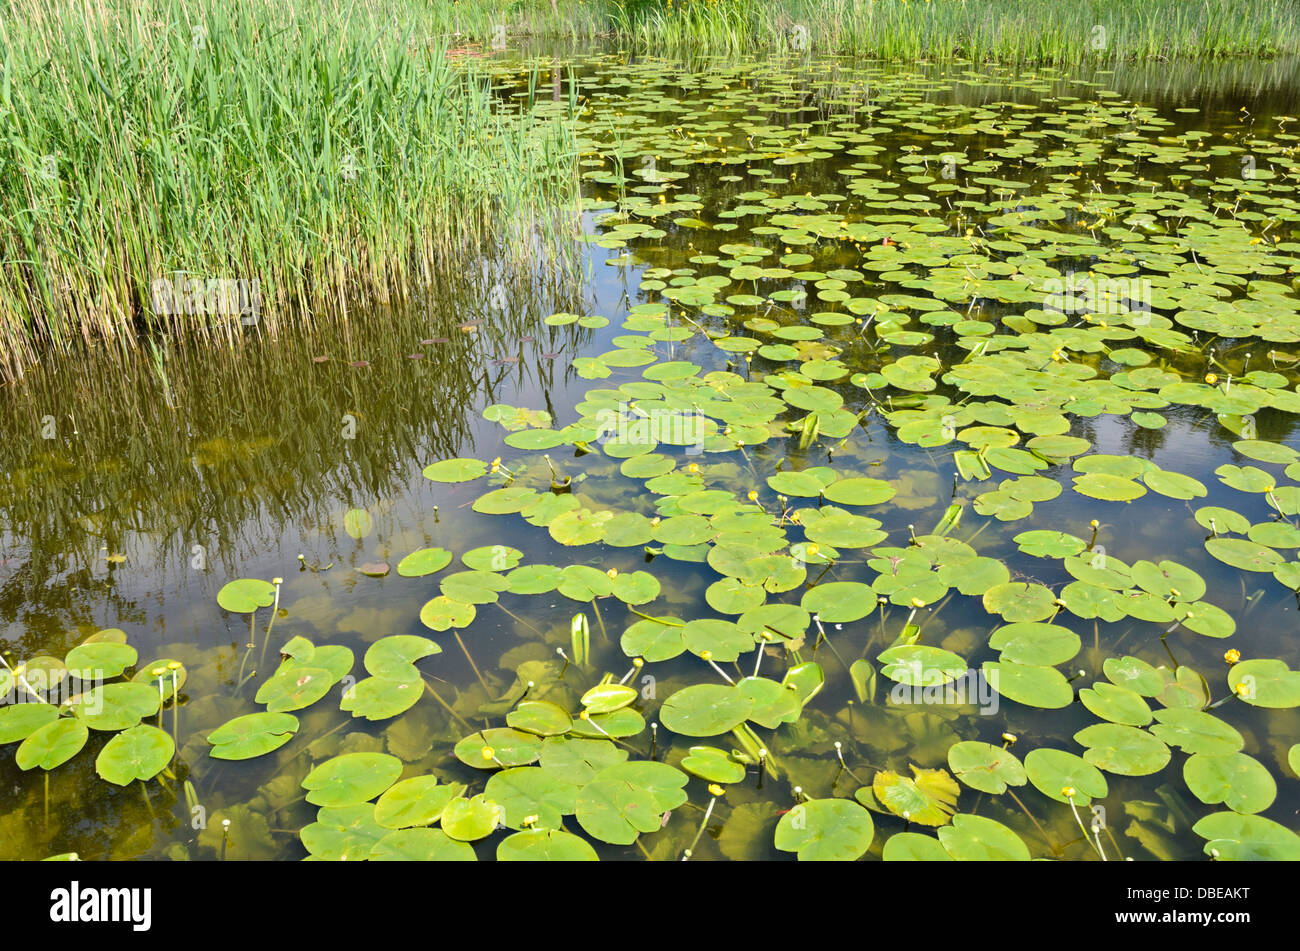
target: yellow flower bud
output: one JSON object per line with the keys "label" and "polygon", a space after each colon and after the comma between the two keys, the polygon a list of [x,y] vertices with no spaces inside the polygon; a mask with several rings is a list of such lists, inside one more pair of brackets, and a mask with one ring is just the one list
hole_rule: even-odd
{"label": "yellow flower bud", "polygon": [[1224,657],[1225,661],[1230,665],[1234,665],[1240,661],[1241,655],[1237,649],[1231,649],[1225,652]]}

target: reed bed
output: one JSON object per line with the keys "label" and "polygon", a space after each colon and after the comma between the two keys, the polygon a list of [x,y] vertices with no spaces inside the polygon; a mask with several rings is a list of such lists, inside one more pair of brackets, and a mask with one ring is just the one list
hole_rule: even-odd
{"label": "reed bed", "polygon": [[495,92],[484,61],[457,48],[443,5],[407,0],[249,0],[236,4],[200,4],[171,0],[12,0],[0,15],[0,280],[0,376],[16,376],[50,350],[67,350],[79,341],[133,341],[153,331],[192,333],[232,342],[251,327],[272,333],[323,310],[341,311],[358,298],[385,299],[395,290],[427,284],[434,268],[466,261],[486,235],[510,238],[521,254],[536,254],[534,234],[557,235],[556,216],[573,222],[576,193],[573,134],[561,108],[535,119]]}
{"label": "reed bed", "polygon": [[1065,66],[1165,59],[1292,55],[1300,52],[1300,5],[1288,0],[937,0],[622,0],[610,9],[616,31],[652,48],[704,47],[727,50],[773,47],[853,53],[897,61],[968,59],[972,61]]}

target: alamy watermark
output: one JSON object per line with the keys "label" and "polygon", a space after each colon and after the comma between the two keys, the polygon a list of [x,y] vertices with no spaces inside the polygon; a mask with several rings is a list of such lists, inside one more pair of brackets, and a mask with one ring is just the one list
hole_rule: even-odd
{"label": "alamy watermark", "polygon": [[159,315],[202,314],[240,318],[243,325],[254,326],[259,322],[262,298],[259,279],[210,278],[204,281],[177,272],[169,278],[160,276],[151,283],[152,312]]}
{"label": "alamy watermark", "polygon": [[654,443],[683,446],[687,456],[700,455],[704,450],[704,439],[709,431],[709,419],[704,413],[657,408],[647,411],[632,407],[628,402],[621,402],[615,407],[604,407],[596,413],[598,432],[596,439],[602,444],[609,440],[631,445]]}
{"label": "alamy watermark", "polygon": [[1149,316],[1153,294],[1152,282],[1146,278],[1096,278],[1091,273],[1082,274],[1066,271],[1062,278],[1053,278],[1044,282],[1044,308],[1066,314],[1116,315],[1134,312]]}
{"label": "alamy watermark", "polygon": [[981,714],[988,715],[997,713],[999,706],[999,695],[981,670],[968,670],[954,678],[949,678],[947,673],[938,669],[924,669],[918,660],[902,665],[909,668],[908,682],[897,681],[889,693],[890,702],[896,704],[939,705],[977,705]]}
{"label": "alamy watermark", "polygon": [[68,670],[41,667],[29,668],[26,663],[0,671],[8,685],[7,691],[0,695],[0,706],[23,704],[46,704],[56,707],[77,707],[83,714],[96,715],[103,711],[103,698],[104,671],[96,669]]}

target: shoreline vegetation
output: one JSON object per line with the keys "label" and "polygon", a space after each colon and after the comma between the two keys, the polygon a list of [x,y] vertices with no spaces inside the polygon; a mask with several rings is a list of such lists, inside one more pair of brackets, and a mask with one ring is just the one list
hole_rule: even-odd
{"label": "shoreline vegetation", "polygon": [[771,0],[542,0],[431,2],[424,0],[258,0],[209,8],[180,0],[96,0],[83,4],[11,0],[0,11],[0,111],[7,131],[0,152],[0,382],[20,377],[47,354],[105,342],[128,346],[154,334],[194,334],[233,344],[253,325],[266,334],[427,285],[437,269],[471,259],[490,242],[524,259],[570,255],[578,205],[576,141],[571,119],[580,106],[578,88],[545,60],[524,66],[520,87],[555,101],[526,113],[495,90],[485,60],[505,42],[613,39],[641,53],[835,52],[895,61],[1059,66],[1296,55],[1300,50],[1300,6],[1281,0],[1244,4],[1215,0]]}

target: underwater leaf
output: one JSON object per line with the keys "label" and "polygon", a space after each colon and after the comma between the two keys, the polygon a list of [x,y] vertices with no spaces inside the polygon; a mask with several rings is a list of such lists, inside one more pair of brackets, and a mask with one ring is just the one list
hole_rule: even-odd
{"label": "underwater leaf", "polygon": [[345,532],[355,540],[361,540],[368,536],[372,530],[372,520],[370,514],[364,509],[350,509],[345,514],[343,522]]}

